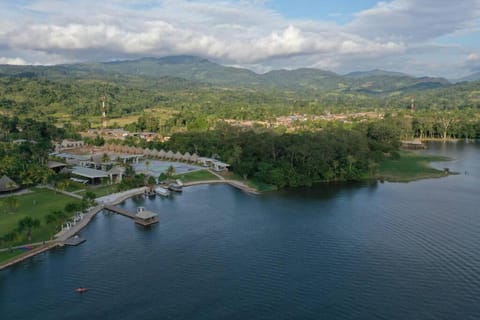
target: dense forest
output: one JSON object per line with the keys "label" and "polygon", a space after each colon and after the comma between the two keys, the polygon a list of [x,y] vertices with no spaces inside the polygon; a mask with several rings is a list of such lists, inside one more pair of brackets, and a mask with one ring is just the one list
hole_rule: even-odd
{"label": "dense forest", "polygon": [[380,121],[367,124],[362,124],[348,129],[341,126],[333,125],[317,132],[277,133],[271,130],[256,131],[226,126],[210,131],[199,133],[187,132],[174,135],[168,143],[155,146],[175,150],[195,152],[202,154],[218,156],[223,160],[231,164],[232,171],[245,178],[251,178],[280,187],[288,186],[292,187],[307,185],[321,181],[344,180],[358,180],[371,175],[375,172],[377,164],[385,157],[396,157],[399,144],[399,137],[400,133],[396,124]]}
{"label": "dense forest", "polygon": [[22,185],[27,186],[38,184],[44,184],[52,178],[53,172],[47,168],[47,161],[52,150],[52,141],[60,139],[66,136],[64,130],[58,128],[51,123],[29,119],[20,119],[16,117],[11,118],[0,116],[0,130],[1,134],[0,149],[0,176],[6,175]]}

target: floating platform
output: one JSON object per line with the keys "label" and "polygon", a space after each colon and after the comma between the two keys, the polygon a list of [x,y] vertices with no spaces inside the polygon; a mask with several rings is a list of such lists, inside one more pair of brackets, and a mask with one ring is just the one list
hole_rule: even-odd
{"label": "floating platform", "polygon": [[73,246],[77,246],[86,241],[87,240],[77,235],[68,239],[63,242],[64,245]]}
{"label": "floating platform", "polygon": [[135,223],[139,224],[143,226],[148,226],[159,222],[159,218],[157,214],[153,212],[145,210],[144,207],[138,207],[137,209],[137,213],[135,216]]}
{"label": "floating platform", "polygon": [[406,140],[401,141],[402,147],[408,149],[425,149],[428,147],[423,143],[422,143],[420,139],[413,139],[415,140],[404,141]]}

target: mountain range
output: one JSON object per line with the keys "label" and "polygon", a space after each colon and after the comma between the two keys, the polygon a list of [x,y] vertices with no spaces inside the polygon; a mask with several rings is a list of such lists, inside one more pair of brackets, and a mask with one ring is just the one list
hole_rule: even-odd
{"label": "mountain range", "polygon": [[[362,72],[353,72],[343,75],[318,69],[306,68],[291,70],[275,70],[262,74],[257,74],[251,70],[221,65],[196,56],[171,56],[162,58],[145,58],[134,60],[69,64],[49,66],[22,66],[0,65],[0,76],[36,78],[45,78],[51,80],[67,80],[90,79],[110,80],[114,79],[128,83],[135,83],[132,79],[141,79],[143,84],[149,80],[169,79],[174,82],[182,79],[192,83],[222,87],[265,88],[299,91],[328,92],[332,91],[351,92],[359,92],[369,94],[386,94],[447,87],[453,84],[446,79],[433,77],[414,77],[403,73],[378,70]],[[461,81],[474,81],[480,79],[479,73]]]}

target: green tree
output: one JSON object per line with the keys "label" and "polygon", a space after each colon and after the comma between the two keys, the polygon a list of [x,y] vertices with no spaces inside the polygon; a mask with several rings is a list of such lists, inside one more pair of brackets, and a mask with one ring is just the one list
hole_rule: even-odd
{"label": "green tree", "polygon": [[7,243],[10,251],[12,251],[12,246],[13,242],[17,239],[17,233],[15,230],[8,233],[3,236],[3,241]]}
{"label": "green tree", "polygon": [[20,233],[25,232],[27,233],[27,237],[28,241],[31,241],[32,230],[39,227],[40,225],[40,220],[32,218],[33,217],[26,217],[22,219],[18,222],[18,224],[17,229]]}
{"label": "green tree", "polygon": [[172,178],[175,175],[176,171],[174,166],[172,165],[170,165],[167,169],[165,173],[168,178]]}

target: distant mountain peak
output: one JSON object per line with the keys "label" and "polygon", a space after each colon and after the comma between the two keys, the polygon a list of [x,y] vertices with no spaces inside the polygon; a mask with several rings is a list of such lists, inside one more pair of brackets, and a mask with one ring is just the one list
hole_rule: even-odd
{"label": "distant mountain peak", "polygon": [[389,71],[378,69],[372,69],[374,70],[366,71],[357,71],[348,73],[344,75],[345,77],[354,78],[362,78],[376,76],[388,76],[393,77],[391,76],[398,77],[411,77],[410,75],[403,73],[399,72]]}
{"label": "distant mountain peak", "polygon": [[454,82],[468,82],[479,81],[480,79],[480,72],[476,72],[468,76],[458,79],[452,80]]}

